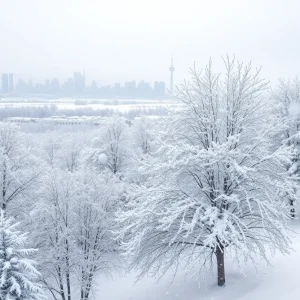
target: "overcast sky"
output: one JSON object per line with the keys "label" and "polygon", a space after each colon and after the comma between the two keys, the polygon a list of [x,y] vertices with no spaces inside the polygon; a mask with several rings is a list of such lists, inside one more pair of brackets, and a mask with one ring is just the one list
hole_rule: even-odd
{"label": "overcast sky", "polygon": [[252,60],[255,66],[262,65],[264,76],[274,82],[277,77],[293,77],[300,73],[300,0],[251,0],[247,1],[239,0],[148,0],[0,0],[0,72],[14,72],[18,77],[31,78],[34,82],[55,76],[62,80],[72,75],[73,71],[84,69],[88,80],[95,79],[101,84],[134,79],[138,80],[143,79],[150,81],[160,80],[169,81],[170,56],[174,53],[175,83],[179,83],[188,76],[188,69],[195,60],[199,67],[204,66],[210,56],[218,69],[222,55],[235,54],[238,59],[244,61]]}

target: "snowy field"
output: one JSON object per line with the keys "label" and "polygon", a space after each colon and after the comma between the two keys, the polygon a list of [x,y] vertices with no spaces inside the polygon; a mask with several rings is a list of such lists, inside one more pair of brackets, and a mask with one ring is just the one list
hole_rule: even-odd
{"label": "snowy field", "polygon": [[59,109],[67,109],[90,108],[95,110],[100,109],[111,109],[123,112],[138,108],[149,108],[166,107],[171,108],[178,107],[180,104],[174,100],[162,99],[164,100],[150,99],[95,99],[89,98],[85,99],[69,98],[47,99],[37,98],[2,98],[0,101],[0,108],[13,107],[39,107],[47,105],[55,105]]}
{"label": "snowy field", "polygon": [[152,278],[145,278],[135,284],[135,276],[131,274],[124,276],[115,274],[113,279],[109,279],[105,277],[99,278],[97,290],[94,295],[95,300],[105,299],[106,300],[208,300],[289,300],[298,299],[300,292],[299,279],[297,275],[300,264],[300,238],[298,234],[300,231],[300,219],[293,222],[292,227],[295,232],[294,235],[291,254],[287,256],[277,253],[274,257],[269,260],[272,266],[268,266],[265,262],[261,262],[258,266],[257,270],[251,265],[244,265],[243,268],[245,275],[243,275],[237,266],[233,265],[230,260],[227,261],[226,270],[226,288],[216,286],[216,274],[209,275],[199,284],[198,282],[181,274],[177,275],[173,282],[171,274],[158,281]]}

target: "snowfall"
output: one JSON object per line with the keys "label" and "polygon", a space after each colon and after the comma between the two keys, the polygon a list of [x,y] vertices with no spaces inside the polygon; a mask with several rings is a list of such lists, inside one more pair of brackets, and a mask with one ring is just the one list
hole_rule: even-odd
{"label": "snowfall", "polygon": [[94,292],[94,299],[117,300],[206,300],[286,300],[299,299],[300,289],[298,271],[300,267],[300,220],[294,220],[291,227],[294,231],[292,241],[292,249],[290,255],[284,255],[277,253],[274,257],[270,257],[271,266],[262,261],[258,263],[257,269],[250,265],[242,265],[243,275],[241,271],[229,258],[226,262],[226,287],[218,287],[216,284],[216,274],[209,275],[206,273],[204,277],[200,282],[185,276],[180,272],[173,278],[172,274],[168,274],[160,280],[151,277],[145,278],[136,282],[136,276],[134,273],[120,274],[113,274],[109,277],[105,276],[98,278],[97,288]]}

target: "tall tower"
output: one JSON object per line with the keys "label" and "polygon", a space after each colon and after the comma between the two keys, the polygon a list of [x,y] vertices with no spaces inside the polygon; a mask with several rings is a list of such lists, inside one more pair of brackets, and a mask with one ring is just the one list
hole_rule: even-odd
{"label": "tall tower", "polygon": [[173,94],[173,74],[175,70],[174,66],[173,65],[173,54],[171,60],[171,65],[169,69],[171,73],[170,82],[170,93]]}

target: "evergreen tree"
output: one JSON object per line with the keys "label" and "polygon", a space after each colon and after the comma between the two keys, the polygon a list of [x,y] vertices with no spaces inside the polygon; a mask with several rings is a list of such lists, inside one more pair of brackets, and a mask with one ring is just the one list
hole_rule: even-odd
{"label": "evergreen tree", "polygon": [[6,217],[3,210],[1,210],[0,223],[0,300],[39,300],[46,299],[41,286],[37,281],[39,274],[35,267],[35,262],[28,258],[36,249],[28,249],[24,248],[27,238],[26,234],[22,233],[16,229],[19,224],[14,222],[14,219]]}

